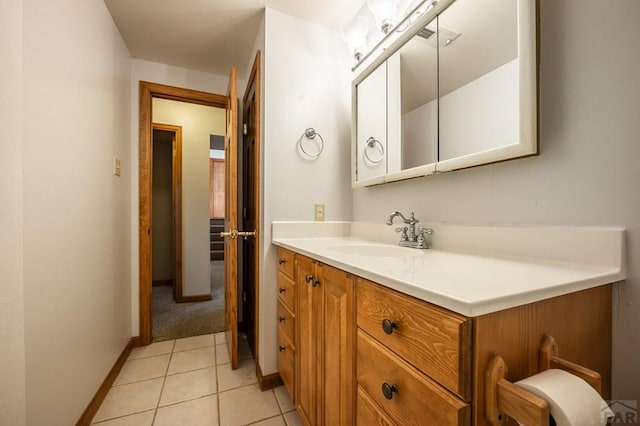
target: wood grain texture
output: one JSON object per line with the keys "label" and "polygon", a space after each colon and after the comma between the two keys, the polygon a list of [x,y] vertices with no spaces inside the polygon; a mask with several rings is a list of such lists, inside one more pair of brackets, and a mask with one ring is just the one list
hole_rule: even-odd
{"label": "wood grain texture", "polygon": [[611,285],[606,285],[489,314],[474,318],[474,366],[475,376],[473,398],[474,411],[473,418],[474,425],[480,426],[489,424],[485,414],[485,392],[486,378],[483,373],[486,369],[492,356],[496,354],[500,355],[509,368],[508,381],[515,382],[535,374],[539,371],[539,347],[544,335],[549,334],[555,338],[562,350],[562,357],[601,374],[602,378],[602,395],[604,399],[610,399],[611,378]]}
{"label": "wood grain texture", "polygon": [[282,300],[278,300],[278,308],[277,312],[278,316],[278,333],[282,333],[286,339],[293,343],[295,340],[295,316],[282,302]]}
{"label": "wood grain texture", "polygon": [[318,343],[321,345],[320,355],[321,375],[318,392],[321,396],[318,424],[348,426],[353,424],[354,420],[355,386],[355,365],[353,356],[355,351],[355,279],[345,272],[323,264],[318,264],[315,269],[320,283],[315,290],[321,293],[321,337]]}
{"label": "wood grain texture", "polygon": [[137,337],[132,337],[127,344],[100,386],[92,399],[79,419],[76,423],[76,426],[87,426],[91,424],[91,421],[99,409],[110,389],[131,352],[134,347],[138,346],[139,338]]}
{"label": "wood grain texture", "polygon": [[[297,303],[296,300],[296,281],[288,277],[282,273],[278,271],[278,295],[279,299],[286,305],[291,312],[296,312]],[[304,280],[302,282],[304,285]]]}
{"label": "wood grain texture", "polygon": [[393,422],[373,400],[359,385],[357,391],[357,404],[356,409],[357,413],[356,424],[362,426],[369,426],[373,425],[384,426],[395,426],[396,422]]}
{"label": "wood grain texture", "polygon": [[[471,321],[463,316],[455,314],[363,279],[359,279],[357,294],[357,316],[358,326],[414,366],[466,400],[471,401]],[[391,334],[386,334],[382,328],[382,322],[386,318],[398,324]]]}
{"label": "wood grain texture", "polygon": [[225,161],[222,159],[210,159],[210,218],[224,218],[225,212]]}
{"label": "wood grain texture", "polygon": [[151,312],[152,248],[151,244],[152,198],[151,176],[152,160],[152,98],[170,99],[180,101],[223,108],[227,107],[227,97],[220,95],[148,82],[140,81],[139,86],[139,223],[138,237],[139,241],[139,317],[140,327],[139,342],[144,345],[152,343]]}
{"label": "wood grain texture", "polygon": [[[237,167],[237,153],[238,149],[237,138],[237,121],[238,111],[237,88],[237,68],[232,65],[229,80],[229,84],[227,96],[225,148],[225,159],[226,163],[225,172],[225,232],[237,231],[238,222],[237,211],[237,190],[238,186]],[[238,296],[237,292],[238,282],[237,262],[238,250],[238,243],[236,238],[226,237],[224,246],[225,254],[225,314],[226,322],[225,326],[227,347],[229,352],[229,357],[232,369],[238,369]]]}
{"label": "wood grain texture", "polygon": [[290,397],[294,400],[295,390],[295,364],[296,350],[292,342],[279,330],[278,335],[278,351],[277,358],[278,370],[283,383]]}
{"label": "wood grain texture", "polygon": [[320,320],[317,315],[319,302],[319,294],[310,284],[305,281],[305,276],[315,274],[315,262],[305,256],[295,255],[296,291],[296,323],[297,327],[296,336],[296,372],[295,399],[297,410],[304,425],[316,425],[318,403],[317,398],[318,379],[319,381],[318,360],[319,356],[318,352],[319,326]]}
{"label": "wood grain texture", "polygon": [[294,273],[294,253],[284,248],[278,247],[277,252],[278,271],[289,277],[293,280],[295,278]]}
{"label": "wood grain texture", "polygon": [[256,364],[256,374],[259,387],[262,392],[268,390],[273,389],[282,385],[283,383],[279,373],[278,372],[267,375],[264,375],[261,368],[259,364]]}
{"label": "wood grain texture", "polygon": [[[471,406],[448,392],[437,383],[414,368],[363,331],[358,328],[357,349],[357,376],[358,384],[384,411],[394,422],[404,425],[416,425],[423,424],[427,418],[430,424],[439,425],[470,425]],[[384,383],[397,386],[397,392],[393,393],[392,399],[388,399],[383,395],[382,388]]]}

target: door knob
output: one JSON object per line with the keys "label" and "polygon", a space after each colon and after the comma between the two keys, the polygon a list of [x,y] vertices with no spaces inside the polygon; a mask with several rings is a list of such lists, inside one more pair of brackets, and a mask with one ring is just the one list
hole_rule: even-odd
{"label": "door knob", "polygon": [[228,237],[232,239],[237,239],[238,235],[238,231],[236,230],[230,230],[232,231],[225,232],[221,232],[220,235],[222,237]]}
{"label": "door knob", "polygon": [[256,231],[236,231],[238,236],[244,237],[245,239],[248,237],[255,237],[256,233]]}

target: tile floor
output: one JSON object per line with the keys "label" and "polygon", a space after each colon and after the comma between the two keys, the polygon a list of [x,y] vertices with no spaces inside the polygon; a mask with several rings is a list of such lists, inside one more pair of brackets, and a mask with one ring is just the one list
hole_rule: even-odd
{"label": "tile floor", "polygon": [[93,424],[104,426],[191,426],[208,425],[231,426],[239,425],[282,426],[301,425],[300,420],[284,387],[261,392],[257,384],[254,365],[246,338],[239,339],[239,352],[240,364],[238,370],[231,370],[224,333],[218,333],[160,342],[143,347],[134,348],[93,420]]}

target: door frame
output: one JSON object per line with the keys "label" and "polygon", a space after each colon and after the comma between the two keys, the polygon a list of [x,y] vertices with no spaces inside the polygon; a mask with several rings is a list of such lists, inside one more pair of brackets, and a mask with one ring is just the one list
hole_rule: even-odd
{"label": "door frame", "polygon": [[[172,242],[174,268],[173,294],[175,300],[179,302],[183,299],[182,283],[183,279],[182,270],[182,170],[182,126],[159,123],[152,122],[152,130],[159,130],[173,133],[172,150]],[[152,135],[152,144],[154,143]]]}
{"label": "door frame", "polygon": [[143,345],[151,344],[152,337],[151,310],[152,272],[151,244],[152,240],[151,226],[152,222],[152,186],[152,98],[160,98],[223,108],[227,108],[227,96],[143,81],[139,81],[139,88],[139,343]]}

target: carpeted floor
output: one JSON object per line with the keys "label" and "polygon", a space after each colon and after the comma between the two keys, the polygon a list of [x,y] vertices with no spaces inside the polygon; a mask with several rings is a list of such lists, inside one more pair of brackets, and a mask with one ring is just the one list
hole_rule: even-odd
{"label": "carpeted floor", "polygon": [[212,300],[204,302],[176,303],[173,299],[173,291],[172,286],[155,286],[152,290],[152,334],[154,342],[224,331],[224,261],[211,261],[211,290]]}

